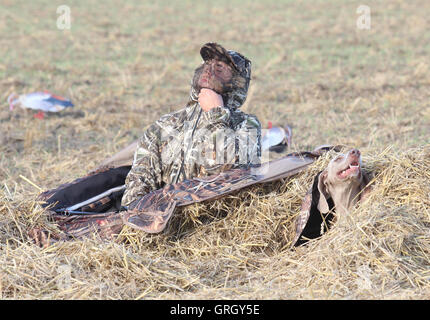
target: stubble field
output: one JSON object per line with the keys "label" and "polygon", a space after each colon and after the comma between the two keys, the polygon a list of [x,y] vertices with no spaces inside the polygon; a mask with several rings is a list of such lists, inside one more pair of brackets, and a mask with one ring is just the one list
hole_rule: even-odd
{"label": "stubble field", "polygon": [[[144,1],[70,1],[71,30],[57,29],[57,6],[50,1],[1,0],[0,10],[0,299],[15,299],[428,299],[430,295],[430,49],[430,4],[427,0],[401,1],[367,1],[371,11],[371,29],[366,31],[356,28],[358,1],[218,1],[212,4],[201,1]],[[25,231],[34,226],[51,226],[34,198],[41,192],[85,175],[102,161],[139,137],[147,126],[164,114],[184,107],[187,102],[193,70],[200,64],[199,48],[206,42],[217,42],[248,57],[253,63],[251,87],[243,111],[257,115],[265,128],[269,120],[275,125],[289,124],[293,130],[293,144],[289,151],[310,150],[321,144],[340,144],[361,149],[365,168],[374,174],[374,190],[369,200],[357,207],[322,238],[297,249],[290,248],[294,232],[293,223],[313,176],[327,164],[333,153],[326,154],[306,171],[288,180],[251,188],[217,201],[191,206],[177,212],[163,234],[152,235],[125,228],[116,241],[105,242],[93,239],[57,243],[41,249],[28,240]],[[6,99],[13,92],[20,94],[46,89],[70,98],[76,106],[72,109],[37,120],[29,110],[9,110]]]}

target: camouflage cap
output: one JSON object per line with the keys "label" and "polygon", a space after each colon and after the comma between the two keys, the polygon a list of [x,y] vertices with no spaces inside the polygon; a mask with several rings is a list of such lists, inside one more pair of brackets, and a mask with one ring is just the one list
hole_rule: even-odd
{"label": "camouflage cap", "polygon": [[204,61],[212,59],[217,59],[226,63],[236,70],[243,77],[248,80],[250,79],[251,75],[251,61],[241,54],[235,51],[227,50],[219,44],[215,43],[207,43],[200,49],[200,53]]}

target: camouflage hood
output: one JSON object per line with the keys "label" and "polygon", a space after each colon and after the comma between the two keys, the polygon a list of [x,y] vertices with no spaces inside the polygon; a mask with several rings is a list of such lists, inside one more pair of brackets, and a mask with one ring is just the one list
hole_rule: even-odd
{"label": "camouflage hood", "polygon": [[[225,107],[231,110],[240,108],[244,103],[246,99],[251,78],[251,61],[239,53],[231,50],[227,50],[220,45],[215,43],[207,43],[201,48],[200,53],[204,61],[210,60],[215,58],[224,62],[231,66],[233,71],[232,85],[232,89],[222,95]],[[192,85],[190,95],[190,103],[194,103],[198,101],[198,89]]]}

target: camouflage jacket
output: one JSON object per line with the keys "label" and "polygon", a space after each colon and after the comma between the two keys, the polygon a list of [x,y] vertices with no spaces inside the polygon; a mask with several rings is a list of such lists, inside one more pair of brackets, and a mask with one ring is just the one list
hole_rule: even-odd
{"label": "camouflage jacket", "polygon": [[[148,128],[140,139],[135,153],[132,167],[126,179],[126,189],[122,199],[122,206],[126,206],[151,191],[164,187],[164,185],[183,181],[187,179],[216,174],[234,167],[246,167],[251,164],[259,164],[261,153],[261,124],[255,116],[244,113],[237,109],[237,105],[233,106],[217,107],[207,112],[203,111],[198,102],[198,97],[192,88],[190,100],[185,108],[173,113],[163,116]],[[242,97],[241,105],[247,97]]]}

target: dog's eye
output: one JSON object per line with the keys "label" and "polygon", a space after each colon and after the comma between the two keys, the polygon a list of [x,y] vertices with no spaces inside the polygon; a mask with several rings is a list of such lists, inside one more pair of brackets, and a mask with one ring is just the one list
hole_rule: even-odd
{"label": "dog's eye", "polygon": [[334,161],[337,162],[338,162],[344,158],[343,155],[340,155],[336,157]]}

